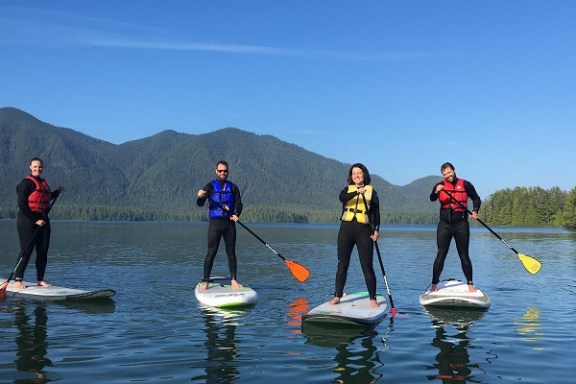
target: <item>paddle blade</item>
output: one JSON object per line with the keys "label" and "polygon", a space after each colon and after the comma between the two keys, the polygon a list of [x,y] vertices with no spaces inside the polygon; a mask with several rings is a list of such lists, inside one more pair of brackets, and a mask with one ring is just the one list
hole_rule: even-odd
{"label": "paddle blade", "polygon": [[9,282],[7,281],[5,282],[4,282],[0,288],[0,300],[5,300],[6,298],[6,293]]}
{"label": "paddle blade", "polygon": [[301,282],[305,282],[308,278],[310,275],[310,271],[305,267],[299,264],[289,260],[285,260],[285,262],[292,274],[297,280]]}
{"label": "paddle blade", "polygon": [[528,272],[534,275],[535,274],[539,271],[541,267],[541,263],[536,259],[533,257],[520,253],[518,253],[518,256],[523,265]]}

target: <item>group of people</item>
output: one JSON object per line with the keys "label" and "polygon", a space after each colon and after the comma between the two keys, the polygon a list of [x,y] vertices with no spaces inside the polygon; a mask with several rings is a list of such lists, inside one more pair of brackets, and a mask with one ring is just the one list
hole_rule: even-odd
{"label": "group of people", "polygon": [[[338,305],[343,295],[353,250],[356,246],[369,295],[371,307],[377,308],[376,289],[376,277],[373,265],[374,243],[379,239],[380,213],[378,194],[371,184],[371,177],[366,165],[356,162],[349,169],[346,186],[340,192],[339,199],[342,204],[342,217],[337,239],[337,250],[338,262],[336,274],[334,296],[329,304]],[[448,162],[441,165],[442,181],[435,184],[430,195],[430,201],[440,201],[440,212],[437,230],[437,252],[433,267],[432,279],[430,290],[435,291],[439,282],[451,241],[455,240],[463,271],[470,291],[475,291],[472,272],[472,265],[469,255],[469,242],[470,232],[468,218],[468,199],[472,200],[471,218],[478,219],[481,200],[472,183],[456,176],[455,166]],[[243,204],[238,186],[228,180],[229,168],[227,161],[218,161],[215,170],[215,178],[197,192],[197,206],[204,206],[209,199],[208,249],[204,264],[204,269],[201,289],[208,289],[210,275],[221,238],[224,238],[232,287],[241,287],[237,280],[237,260],[235,252],[236,234],[235,224],[241,215]]]}
{"label": "group of people", "polygon": [[[338,305],[343,295],[353,250],[356,246],[372,307],[378,307],[376,296],[376,277],[373,265],[374,243],[379,239],[380,211],[378,194],[371,184],[370,174],[366,166],[356,162],[349,169],[346,186],[340,192],[339,199],[342,204],[341,221],[337,239],[337,251],[338,261],[336,273],[334,296],[329,304]],[[437,226],[437,252],[433,267],[430,291],[436,291],[451,242],[454,238],[464,275],[470,291],[475,291],[472,265],[469,255],[470,228],[468,218],[478,219],[481,199],[470,181],[456,177],[455,167],[448,162],[441,165],[442,180],[435,184],[430,195],[430,201],[440,201],[439,220]],[[36,249],[36,269],[38,286],[50,286],[44,279],[51,231],[48,215],[51,204],[64,188],[60,186],[52,192],[46,181],[41,177],[44,165],[42,160],[35,157],[29,162],[30,174],[17,185],[18,209],[17,225],[21,249],[20,259],[14,272],[16,290],[25,288],[23,282],[24,273],[34,248]],[[221,159],[215,166],[215,177],[197,192],[197,206],[204,206],[208,200],[209,217],[207,236],[207,253],[204,261],[203,276],[200,289],[208,289],[210,276],[221,239],[224,239],[232,287],[242,287],[237,278],[236,237],[236,224],[243,210],[241,194],[237,185],[229,180],[229,164]],[[468,209],[468,199],[472,200],[472,210]]]}

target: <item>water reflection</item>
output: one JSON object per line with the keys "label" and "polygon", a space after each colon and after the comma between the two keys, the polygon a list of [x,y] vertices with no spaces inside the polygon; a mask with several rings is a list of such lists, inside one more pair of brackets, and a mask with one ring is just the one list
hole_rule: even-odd
{"label": "water reflection", "polygon": [[[480,320],[484,315],[484,311],[451,310],[447,309],[427,309],[426,312],[431,316],[432,324],[435,329],[435,336],[431,344],[439,349],[439,353],[436,356],[436,363],[426,368],[432,370],[438,370],[437,374],[427,376],[429,380],[439,379],[444,383],[448,384],[457,383],[477,383],[482,382],[476,378],[473,371],[481,369],[479,364],[470,361],[469,350],[473,348],[472,342],[475,340],[468,337],[467,333],[471,325],[475,322]],[[454,333],[449,333],[449,329],[453,329]]]}
{"label": "water reflection", "polygon": [[239,324],[239,320],[246,310],[231,310],[215,308],[215,307],[202,306],[204,322],[204,331],[206,335],[206,340],[204,344],[206,348],[207,357],[206,358],[205,375],[195,376],[190,380],[211,383],[233,383],[239,376],[239,372],[234,361],[237,355],[236,342],[236,329]]}
{"label": "water reflection", "polygon": [[30,382],[37,383],[47,383],[49,380],[44,369],[47,366],[52,366],[52,362],[46,357],[48,349],[47,334],[47,323],[48,317],[45,305],[41,304],[30,306],[33,310],[30,314],[25,303],[17,303],[14,307],[15,326],[18,330],[18,334],[16,338],[17,352],[17,359],[15,360],[16,370],[23,372],[30,372],[35,377]]}
{"label": "water reflection", "polygon": [[345,327],[324,325],[320,326],[305,322],[302,325],[302,330],[307,339],[306,343],[327,347],[335,348],[336,352],[334,359],[336,366],[331,370],[339,375],[331,382],[340,383],[376,383],[383,375],[375,373],[384,364],[380,361],[376,345],[375,346],[374,341],[378,334],[373,327],[365,326],[349,326]]}
{"label": "water reflection", "polygon": [[302,316],[309,312],[309,304],[307,299],[303,297],[299,297],[288,304],[288,313],[289,320],[287,321],[290,331],[300,335],[301,331]]}
{"label": "water reflection", "polygon": [[[522,336],[523,340],[527,342],[533,342],[538,341],[543,339],[543,333],[541,332],[540,309],[535,307],[529,307],[523,315],[515,321],[518,333]],[[539,349],[541,348],[535,347],[533,349]]]}
{"label": "water reflection", "polygon": [[92,314],[103,314],[114,313],[116,304],[112,298],[98,298],[100,299],[88,300],[70,301],[56,302],[53,304],[58,305],[62,305],[67,307],[76,309],[80,310],[85,313]]}

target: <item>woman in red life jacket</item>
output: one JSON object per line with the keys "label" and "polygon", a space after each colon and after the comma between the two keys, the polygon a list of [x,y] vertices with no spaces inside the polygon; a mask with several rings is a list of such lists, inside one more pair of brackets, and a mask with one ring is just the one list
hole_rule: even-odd
{"label": "woman in red life jacket", "polygon": [[41,177],[44,167],[43,160],[34,156],[29,163],[30,175],[24,178],[17,186],[17,201],[19,210],[17,216],[17,228],[21,250],[21,260],[14,273],[14,288],[19,289],[25,288],[23,281],[25,271],[34,249],[36,249],[36,261],[37,285],[45,287],[51,286],[44,279],[47,262],[47,258],[50,241],[51,228],[48,213],[51,203],[64,188],[60,185],[56,190],[51,191],[46,180]]}
{"label": "woman in red life jacket", "polygon": [[469,257],[469,242],[470,234],[467,205],[468,199],[472,199],[472,218],[478,219],[478,214],[481,204],[481,200],[474,187],[469,181],[457,178],[454,165],[448,162],[441,165],[441,173],[444,179],[435,185],[430,195],[430,201],[440,200],[440,212],[437,230],[437,255],[433,267],[433,273],[431,291],[436,291],[452,238],[454,238],[461,264],[470,292],[474,292],[472,263]]}

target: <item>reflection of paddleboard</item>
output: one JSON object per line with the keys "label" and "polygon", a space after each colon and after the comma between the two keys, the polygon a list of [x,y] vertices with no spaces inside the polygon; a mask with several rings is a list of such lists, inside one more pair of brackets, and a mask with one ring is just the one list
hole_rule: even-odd
{"label": "reflection of paddleboard", "polygon": [[467,284],[459,280],[453,279],[441,281],[438,285],[438,290],[433,292],[429,291],[424,292],[419,298],[420,304],[426,307],[440,307],[476,309],[487,309],[490,305],[490,298],[477,287],[475,292],[469,292]]}
{"label": "reflection of paddleboard", "polygon": [[425,310],[427,314],[431,316],[433,324],[440,327],[446,325],[451,325],[458,328],[463,328],[471,326],[475,322],[481,320],[486,312],[485,310],[472,309],[468,308],[460,309],[455,309],[435,307],[426,307]]}
{"label": "reflection of paddleboard", "polygon": [[306,338],[306,343],[324,347],[335,347],[342,345],[352,344],[357,338],[372,338],[378,334],[375,330],[373,325],[364,325],[356,324],[353,326],[337,326],[335,323],[331,326],[324,323],[317,323],[308,321],[304,321],[302,324],[302,332]]}
{"label": "reflection of paddleboard", "polygon": [[70,301],[89,300],[105,298],[111,298],[115,293],[115,291],[110,289],[105,289],[89,291],[77,289],[56,286],[46,287],[42,287],[30,282],[24,282],[26,288],[18,290],[13,288],[14,282],[10,282],[7,288],[7,294],[15,297],[32,299],[42,301]]}
{"label": "reflection of paddleboard", "polygon": [[195,291],[195,295],[198,301],[206,305],[210,306],[223,308],[226,307],[236,307],[247,306],[255,304],[258,297],[256,291],[246,286],[239,288],[235,288],[229,285],[220,284],[211,281],[206,290],[199,290],[201,283],[197,284]]}
{"label": "reflection of paddleboard", "polygon": [[367,292],[361,292],[343,296],[339,304],[332,305],[328,302],[322,304],[314,308],[302,317],[303,324],[311,322],[338,325],[373,325],[381,321],[387,314],[388,305],[383,296],[377,295],[377,300],[379,307],[374,309],[370,307],[370,300]]}

